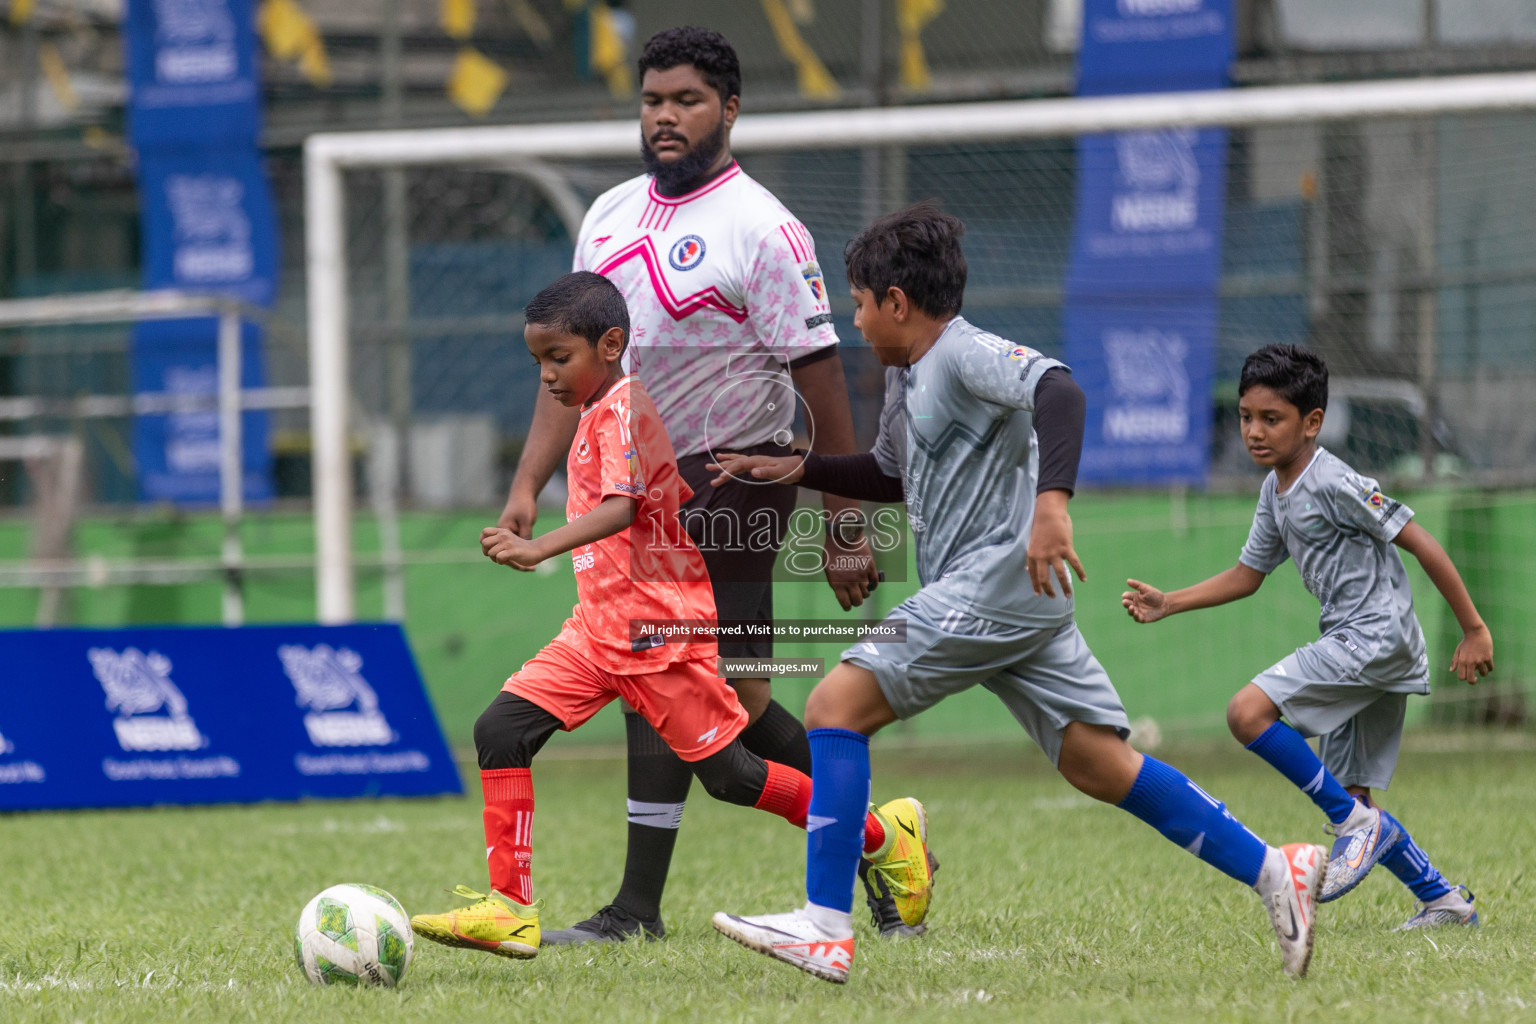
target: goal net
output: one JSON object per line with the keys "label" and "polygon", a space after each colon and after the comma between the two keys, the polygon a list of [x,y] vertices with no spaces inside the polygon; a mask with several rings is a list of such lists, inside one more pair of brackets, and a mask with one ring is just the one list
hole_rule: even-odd
{"label": "goal net", "polygon": [[[740,164],[810,229],[827,282],[861,440],[870,441],[881,396],[881,372],[854,332],[840,257],[843,244],[877,215],[932,197],[965,222],[969,278],[964,311],[969,320],[1016,343],[1061,356],[1072,316],[1094,314],[1094,299],[1071,293],[1087,154],[1105,146],[1122,155],[1109,177],[1130,197],[1110,213],[1132,229],[1186,216],[1188,203],[1213,203],[1217,252],[1208,371],[1194,379],[1187,407],[1209,420],[1198,484],[1091,488],[1074,505],[1081,551],[1092,575],[1079,597],[1079,619],[1133,707],[1150,707],[1163,725],[1210,724],[1223,696],[1315,633],[1317,606],[1287,566],[1254,601],[1153,627],[1133,627],[1119,615],[1117,582],[1129,575],[1173,588],[1231,566],[1246,534],[1260,477],[1237,439],[1235,381],[1245,354],[1271,341],[1307,345],[1328,359],[1333,383],[1323,443],[1411,505],[1455,557],[1499,643],[1495,685],[1469,692],[1443,673],[1459,631],[1434,589],[1409,559],[1445,717],[1523,720],[1536,662],[1524,625],[1536,602],[1536,422],[1523,413],[1536,389],[1536,168],[1536,75],[1515,74],[1176,94],[743,116],[731,136]],[[399,439],[402,495],[414,503],[499,507],[537,392],[536,372],[521,343],[520,309],[537,290],[568,268],[580,216],[596,195],[639,172],[637,121],[332,134],[311,137],[305,151],[307,281],[320,619],[353,618],[353,446],[383,436]],[[1106,371],[1130,392],[1145,385],[1146,354],[1179,330],[1175,302],[1161,334],[1128,334]],[[825,587],[779,587],[780,616],[822,615]],[[1157,419],[1119,419],[1102,430],[1159,429]],[[915,577],[882,593],[882,609],[916,586]]]}

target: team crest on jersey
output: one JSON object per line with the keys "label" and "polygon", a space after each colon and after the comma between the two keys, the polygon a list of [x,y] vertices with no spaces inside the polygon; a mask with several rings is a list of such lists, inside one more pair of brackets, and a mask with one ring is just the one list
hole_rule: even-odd
{"label": "team crest on jersey", "polygon": [[631,477],[638,478],[640,474],[640,468],[637,451],[633,448],[625,450],[623,454],[625,458],[627,470]]}
{"label": "team crest on jersey", "polygon": [[1366,502],[1373,508],[1380,510],[1386,502],[1384,494],[1378,489],[1372,489],[1366,496]]}
{"label": "team crest on jersey", "polygon": [[811,261],[804,264],[801,269],[802,274],[816,302],[821,303],[826,302],[826,290],[823,276],[817,262]]}
{"label": "team crest on jersey", "polygon": [[586,437],[582,437],[578,442],[575,453],[578,463],[585,464],[591,460],[591,452],[589,443]]}
{"label": "team crest on jersey", "polygon": [[1021,346],[1015,346],[1008,352],[1008,358],[1013,361],[1022,361],[1036,357],[1040,354],[1027,347]]}
{"label": "team crest on jersey", "polygon": [[705,256],[706,248],[703,239],[697,235],[687,235],[675,242],[669,252],[669,262],[674,269],[680,271],[689,271],[699,266]]}

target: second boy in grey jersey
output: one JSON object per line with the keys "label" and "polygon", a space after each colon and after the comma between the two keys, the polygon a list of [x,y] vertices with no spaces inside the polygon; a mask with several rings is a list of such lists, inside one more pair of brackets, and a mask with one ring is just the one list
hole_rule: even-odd
{"label": "second boy in grey jersey", "polygon": [[[1328,368],[1317,354],[1294,345],[1270,345],[1247,357],[1239,380],[1238,407],[1244,444],[1256,464],[1269,467],[1249,537],[1236,565],[1200,583],[1165,594],[1147,583],[1131,579],[1121,601],[1133,618],[1146,624],[1182,611],[1209,607],[1250,596],[1288,557],[1294,559],[1307,589],[1320,601],[1320,636],[1252,679],[1229,701],[1226,720],[1235,738],[1276,769],[1323,810],[1335,835],[1322,901],[1348,894],[1378,862],[1386,865],[1422,902],[1403,928],[1478,924],[1470,891],[1447,882],[1397,819],[1379,807],[1372,791],[1386,788],[1396,768],[1408,694],[1429,692],[1427,657],[1399,548],[1414,554],[1465,630],[1450,667],[1467,683],[1492,670],[1492,641],[1452,561],[1407,507],[1385,496],[1377,485],[1316,444],[1328,399]],[[1305,740],[1320,737],[1316,754]]]}
{"label": "second boy in grey jersey", "polygon": [[1428,693],[1429,683],[1424,637],[1415,614],[1410,586],[1401,557],[1391,543],[1414,516],[1411,508],[1384,495],[1375,480],[1360,475],[1321,446],[1298,478],[1281,493],[1274,470],[1264,481],[1250,534],[1238,560],[1266,576],[1291,557],[1310,593],[1320,601],[1320,642],[1335,645],[1335,654],[1350,676],[1391,692]]}

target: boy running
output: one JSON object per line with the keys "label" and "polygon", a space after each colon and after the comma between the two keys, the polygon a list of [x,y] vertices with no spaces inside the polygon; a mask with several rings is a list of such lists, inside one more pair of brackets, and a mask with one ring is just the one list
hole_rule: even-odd
{"label": "boy running", "polygon": [[[691,496],[654,406],[638,380],[620,369],[630,324],[623,296],[606,277],[582,271],[561,278],[532,299],[525,312],[525,339],[546,389],[560,403],[583,410],[567,465],[570,486],[566,525],[532,540],[500,526],[485,529],[480,540],[484,553],[499,564],[528,569],[548,558],[572,550],[579,602],[557,637],[510,678],[474,728],[485,806],[483,814],[491,891],[485,895],[460,885],[455,893],[475,902],[461,910],[412,917],[413,931],[435,942],[520,958],[534,957],[540,945],[539,910],[531,889],[532,759],[556,729],[573,730],[620,696],[648,720],[715,798],[759,808],[806,827],[811,780],[800,771],[756,757],[738,741],[748,717],[733,689],[716,675],[715,641],[673,643],[635,627],[659,620],[714,620],[716,612],[702,558],[678,519],[679,506]],[[926,892],[929,875],[922,839],[897,826],[922,811],[917,801],[903,798],[867,815],[863,845],[876,872],[897,892]]]}
{"label": "boy running", "polygon": [[981,685],[997,695],[1070,783],[1089,796],[1123,807],[1180,846],[1259,892],[1274,924],[1288,974],[1305,974],[1314,941],[1314,901],[1326,867],[1324,848],[1307,844],[1270,848],[1176,769],[1135,751],[1125,742],[1129,722],[1117,693],[1074,624],[1068,566],[1086,578],[1073,548],[1068,508],[1081,448],[1085,399],[1064,364],[975,328],[959,316],[966,274],[959,221],[925,203],[881,219],[849,244],[845,255],[857,326],[887,368],[887,396],[873,453],[845,456],[721,457],[721,476],[778,480],[864,499],[907,502],[922,589],[891,612],[887,622],[906,624],[905,644],[860,642],[814,690],[806,707],[814,780],[804,908],[755,918],[716,913],[714,926],[737,942],[827,980],[846,982],[854,951],[850,913],[862,807],[870,785],[869,736],[899,718],[910,718],[948,696]]}
{"label": "boy running", "polygon": [[[1215,606],[1254,595],[1267,575],[1292,557],[1307,588],[1321,602],[1320,639],[1300,648],[1242,688],[1227,705],[1227,720],[1234,737],[1289,779],[1322,809],[1335,836],[1321,902],[1336,899],[1352,889],[1381,861],[1420,899],[1421,907],[1401,928],[1479,924],[1470,890],[1447,883],[1401,824],[1374,802],[1370,790],[1387,788],[1397,761],[1407,695],[1429,693],[1428,658],[1404,566],[1396,547],[1413,553],[1451,608],[1464,632],[1450,668],[1469,685],[1493,670],[1492,641],[1456,569],[1438,542],[1412,519],[1414,512],[1317,444],[1327,402],[1328,369],[1318,355],[1292,345],[1270,345],[1248,356],[1239,379],[1239,409],[1244,442],[1255,463],[1272,468],[1264,481],[1250,533],[1236,566],[1193,586],[1167,593],[1133,579],[1121,602],[1135,621],[1149,623],[1181,611]],[[1303,737],[1321,736],[1318,756]]]}

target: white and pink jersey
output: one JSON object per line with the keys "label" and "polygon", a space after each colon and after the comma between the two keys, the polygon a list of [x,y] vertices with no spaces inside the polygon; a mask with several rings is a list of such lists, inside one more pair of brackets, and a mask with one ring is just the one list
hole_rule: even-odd
{"label": "white and pink jersey", "polygon": [[632,332],[623,368],[639,375],[656,406],[678,456],[747,447],[773,440],[787,441],[795,408],[786,363],[837,343],[826,290],[810,233],[770,192],[735,165],[693,192],[675,198],[659,195],[649,174],[633,178],[601,195],[586,214],[577,243],[572,269],[600,272],[618,285],[630,309]]}

